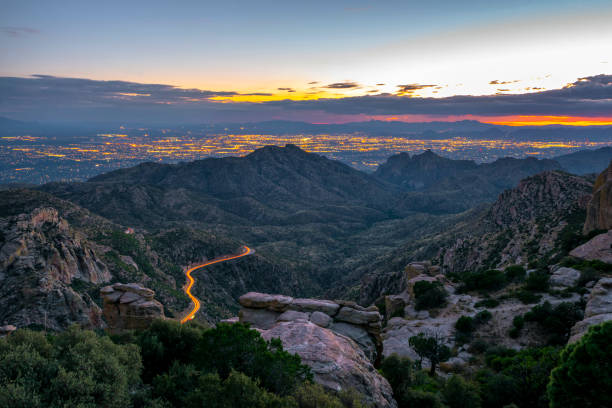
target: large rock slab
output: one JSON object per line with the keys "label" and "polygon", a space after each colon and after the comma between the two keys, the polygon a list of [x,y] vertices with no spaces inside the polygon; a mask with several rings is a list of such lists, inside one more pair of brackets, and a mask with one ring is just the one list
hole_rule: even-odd
{"label": "large rock slab", "polygon": [[362,394],[368,403],[378,408],[394,408],[398,406],[393,397],[391,388],[386,379],[379,374],[359,346],[349,338],[309,322],[280,322],[268,330],[261,330],[262,336],[266,339],[279,338],[285,350],[299,355],[303,363],[311,367],[315,381],[330,390],[339,391],[346,389],[354,389]]}
{"label": "large rock slab", "polygon": [[612,263],[612,230],[598,235],[593,238],[584,244],[574,249],[570,253],[570,255],[579,258],[589,260],[599,260],[608,263]]}
{"label": "large rock slab", "polygon": [[314,312],[316,311],[324,313],[330,316],[334,316],[338,311],[340,307],[337,303],[330,301],[326,300],[310,299],[294,299],[291,303],[289,307],[293,310],[308,312]]}
{"label": "large rock slab", "polygon": [[289,304],[293,301],[292,297],[281,295],[276,295],[254,292],[250,292],[240,296],[239,301],[240,305],[247,308],[262,309],[267,309],[279,312],[287,310]]}
{"label": "large rock slab", "polygon": [[601,278],[595,285],[590,292],[585,311],[585,318],[572,327],[569,343],[577,342],[587,331],[589,326],[607,321],[612,320],[612,278]]}

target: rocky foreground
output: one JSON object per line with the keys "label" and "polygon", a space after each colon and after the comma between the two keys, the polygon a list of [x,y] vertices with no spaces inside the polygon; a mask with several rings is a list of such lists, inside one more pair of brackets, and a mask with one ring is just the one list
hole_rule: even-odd
{"label": "rocky foreground", "polygon": [[363,394],[368,402],[377,407],[396,407],[391,388],[387,380],[378,373],[373,364],[376,359],[380,357],[382,317],[375,306],[365,308],[351,302],[310,299],[295,299],[291,297],[250,292],[240,297],[239,301],[242,307],[238,318],[231,320],[247,323],[259,331],[265,339],[278,338],[282,341],[284,349],[301,357],[303,363],[311,367],[316,382],[329,389],[337,391],[348,388],[352,388]]}

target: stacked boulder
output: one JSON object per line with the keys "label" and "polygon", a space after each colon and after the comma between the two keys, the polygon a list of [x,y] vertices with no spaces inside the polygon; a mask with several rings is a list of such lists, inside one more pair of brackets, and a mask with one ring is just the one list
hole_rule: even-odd
{"label": "stacked boulder", "polygon": [[[398,407],[392,395],[392,390],[386,379],[378,373],[373,363],[381,354],[381,336],[382,318],[375,306],[364,308],[352,302],[309,299],[296,299],[286,296],[249,292],[238,299],[242,307],[238,321],[249,324],[260,332],[265,340],[279,337],[285,350],[301,357],[302,362],[311,368],[316,382],[331,390],[338,391],[346,389],[353,389],[362,394],[369,405],[376,407]],[[228,323],[235,322],[231,318]]]}
{"label": "stacked boulder", "polygon": [[117,333],[126,330],[144,329],[148,327],[154,319],[165,318],[163,305],[154,298],[155,292],[137,283],[131,283],[127,284],[115,283],[115,284],[103,287],[100,292],[104,302],[103,313],[109,329],[110,333]]}
{"label": "stacked boulder", "polygon": [[376,306],[365,308],[349,301],[336,301],[312,299],[301,299],[280,295],[273,295],[254,292],[250,292],[240,297],[239,302],[242,307],[239,316],[239,320],[250,324],[259,329],[267,330],[271,328],[278,322],[288,322],[293,321],[310,322],[350,338],[357,343],[364,353],[374,363],[380,355],[382,343],[380,335],[382,327],[382,318]]}

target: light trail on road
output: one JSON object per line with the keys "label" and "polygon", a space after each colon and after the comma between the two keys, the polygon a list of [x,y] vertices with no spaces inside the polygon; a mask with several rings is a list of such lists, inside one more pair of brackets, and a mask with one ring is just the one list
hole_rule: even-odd
{"label": "light trail on road", "polygon": [[186,271],[186,275],[188,279],[188,283],[184,290],[189,297],[193,303],[193,308],[181,321],[181,325],[193,318],[200,308],[200,301],[190,292],[195,282],[194,278],[191,275],[191,273],[198,269],[214,264],[231,260],[243,257],[253,253],[254,252],[251,248],[244,246],[241,253],[236,255],[228,255],[216,258],[212,260],[199,265],[195,266],[191,268]]}

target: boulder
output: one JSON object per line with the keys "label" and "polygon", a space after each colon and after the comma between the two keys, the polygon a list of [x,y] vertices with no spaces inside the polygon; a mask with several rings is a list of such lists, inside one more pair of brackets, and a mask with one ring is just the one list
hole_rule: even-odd
{"label": "boulder", "polygon": [[337,315],[335,316],[335,320],[351,323],[359,325],[365,325],[369,323],[373,323],[378,322],[382,319],[378,312],[370,311],[362,311],[354,309],[346,306],[341,308]]}
{"label": "boulder", "polygon": [[310,315],[310,321],[317,325],[321,327],[328,328],[331,323],[333,319],[328,315],[322,312],[316,311]]}
{"label": "boulder", "polygon": [[293,310],[288,310],[284,312],[279,316],[278,315],[277,321],[302,321],[307,322],[310,318],[310,314]]}
{"label": "boulder", "polygon": [[155,292],[137,283],[125,284],[117,283],[113,285],[104,287],[99,291],[104,301],[103,314],[108,326],[110,333],[118,333],[124,330],[146,329],[154,320],[165,318],[163,305],[154,298]]}
{"label": "boulder", "polygon": [[579,258],[589,260],[599,260],[608,263],[612,263],[612,230],[608,231],[608,232],[597,235],[593,238],[584,244],[579,246],[571,251],[569,255]]}
{"label": "boulder", "polygon": [[273,295],[255,292],[250,292],[238,298],[240,305],[244,307],[256,309],[267,309],[279,312],[285,311],[293,300],[292,297],[280,295]]}
{"label": "boulder", "polygon": [[248,323],[257,328],[263,329],[265,330],[271,328],[276,322],[280,315],[280,313],[269,310],[263,309],[254,309],[242,308],[239,313],[239,321],[243,323]]}
{"label": "boulder", "polygon": [[550,278],[550,285],[554,288],[559,288],[559,289],[572,287],[576,285],[581,273],[577,270],[572,268],[562,267],[553,272]]}
{"label": "boulder", "polygon": [[299,355],[303,363],[311,367],[315,382],[330,390],[339,391],[346,389],[354,389],[363,395],[367,403],[378,408],[396,408],[397,404],[393,398],[391,387],[385,378],[380,375],[358,345],[349,338],[309,322],[297,322],[279,322],[270,329],[260,331],[265,339],[279,338],[285,350]]}
{"label": "boulder", "polygon": [[334,316],[338,311],[340,307],[337,303],[330,301],[326,300],[310,299],[294,299],[289,306],[290,309],[300,311],[309,312],[313,312],[318,311],[326,314],[330,316]]}
{"label": "boulder", "polygon": [[362,327],[342,322],[335,322],[331,328],[331,330],[350,338],[356,342],[370,360],[373,361],[376,359],[376,345],[372,337],[367,330]]}
{"label": "boulder", "polygon": [[0,337],[2,337],[10,334],[16,330],[18,329],[13,325],[3,325],[5,326],[0,326]]}
{"label": "boulder", "polygon": [[598,281],[590,292],[585,310],[585,318],[572,327],[569,343],[577,342],[587,331],[589,326],[607,321],[612,320],[612,278],[603,278]]}

